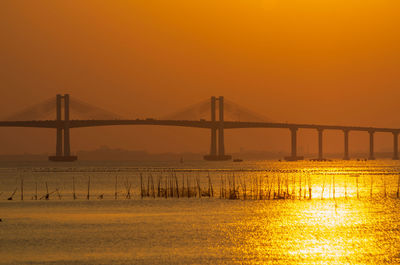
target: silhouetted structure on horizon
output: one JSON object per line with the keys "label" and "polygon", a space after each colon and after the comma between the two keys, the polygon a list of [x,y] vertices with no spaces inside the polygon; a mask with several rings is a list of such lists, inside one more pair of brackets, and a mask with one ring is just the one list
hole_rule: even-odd
{"label": "silhouetted structure on horizon", "polygon": [[[211,122],[213,126],[211,129],[211,143],[210,154],[204,156],[204,160],[215,161],[221,161],[233,159],[231,155],[225,155],[224,138],[224,97],[220,96],[218,99],[213,96],[211,99]],[[216,121],[216,103],[217,99],[219,101],[219,121]],[[217,150],[217,130],[218,132],[218,153]]]}
{"label": "silhouetted structure on horizon", "polygon": [[[65,94],[64,96],[58,94],[56,97],[56,119],[57,123],[56,134],[56,156],[49,156],[49,160],[54,161],[73,161],[77,160],[77,156],[71,156],[70,151],[70,137],[69,114],[69,94]],[[64,106],[64,120],[62,120],[62,105]],[[63,132],[64,134],[64,151],[62,147],[63,141]],[[62,100],[65,102],[62,104]]]}
{"label": "silhouetted structure on horizon", "polygon": [[[290,130],[291,134],[291,155],[284,158],[289,161],[301,160],[304,157],[297,155],[297,133],[298,129],[316,129],[318,132],[318,156],[317,160],[324,160],[323,151],[323,134],[324,130],[341,130],[344,134],[344,160],[349,160],[349,135],[350,131],[364,131],[369,133],[369,160],[375,159],[374,152],[374,134],[378,132],[393,133],[393,159],[398,161],[398,136],[400,132],[400,128],[385,128],[354,126],[321,125],[309,124],[301,124],[268,122],[264,120],[260,121],[227,121],[224,116],[224,112],[226,107],[224,97],[211,97],[211,117],[210,121],[202,119],[198,120],[178,119],[117,119],[116,115],[85,103],[74,99],[74,106],[81,111],[87,113],[94,110],[100,112],[110,118],[104,119],[70,119],[70,110],[71,102],[69,94],[56,96],[56,104],[52,103],[48,100],[42,106],[37,106],[23,111],[21,115],[14,115],[12,119],[8,121],[0,121],[0,127],[21,127],[52,128],[56,129],[56,152],[55,156],[50,156],[48,160],[55,161],[75,161],[78,157],[71,155],[70,146],[70,129],[74,128],[104,126],[129,125],[142,125],[175,126],[210,129],[211,135],[211,141],[210,154],[204,156],[204,159],[213,161],[230,160],[232,156],[225,154],[224,137],[224,129],[252,128],[286,128]],[[24,120],[24,117],[31,113],[38,112],[43,109],[47,112],[51,111],[54,105],[56,110],[56,120],[33,120],[35,119]],[[229,101],[228,107],[232,109],[237,113],[243,113],[243,116],[258,119],[262,117]],[[217,100],[218,105],[219,121],[216,120],[216,116]],[[62,106],[64,106],[64,119],[62,119],[62,114],[63,110]],[[201,108],[209,105],[201,103]]]}

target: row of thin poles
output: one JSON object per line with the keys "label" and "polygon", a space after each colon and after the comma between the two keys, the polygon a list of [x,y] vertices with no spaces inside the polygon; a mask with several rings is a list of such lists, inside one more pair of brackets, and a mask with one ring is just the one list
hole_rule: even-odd
{"label": "row of thin poles", "polygon": [[177,177],[176,173],[172,173],[165,176],[159,175],[155,181],[152,174],[147,175],[147,181],[143,176],[143,174],[140,174],[140,197],[142,198],[146,197],[161,198],[181,198],[188,197],[186,198],[197,197],[214,197],[214,190],[212,182],[210,175],[208,175],[208,187],[204,189],[201,186],[200,181],[200,177],[196,176],[192,178],[189,178],[189,175],[182,175],[181,182]]}
{"label": "row of thin poles", "polygon": [[[219,198],[224,199],[261,200],[284,199],[312,199],[313,194],[312,175],[308,174],[302,176],[288,175],[256,176],[248,177],[238,176],[234,174],[228,175],[220,175]],[[140,197],[165,198],[215,197],[214,188],[212,179],[209,173],[207,176],[207,185],[201,185],[200,176],[196,176],[182,175],[180,179],[174,171],[168,175],[159,175],[155,177],[151,174],[147,174],[147,178],[140,172]],[[125,191],[118,191],[118,176],[115,176],[114,200],[121,198],[131,199],[133,195],[132,184],[127,177],[123,180]],[[59,188],[49,192],[48,181],[44,182],[46,190],[40,197],[38,191],[38,182],[35,182],[35,192],[31,200],[49,200],[51,196],[56,196],[61,200],[62,196]],[[323,178],[320,199],[324,199],[325,189],[329,188],[329,198],[336,199],[336,175],[330,175],[328,185],[325,176]],[[91,179],[89,175],[87,183],[87,188],[86,199],[90,200],[91,198],[104,199],[104,193],[93,196],[91,192]],[[385,176],[381,176],[383,198],[389,195],[387,182]],[[72,200],[79,199],[76,190],[75,177],[72,177]],[[356,196],[360,199],[359,175],[355,175]],[[24,201],[24,179],[20,178],[20,199]],[[370,175],[370,196],[372,199],[375,182],[374,176]],[[344,197],[348,198],[348,177],[344,176]],[[398,176],[396,198],[400,198],[400,173]],[[17,194],[18,188],[16,188],[7,199],[13,201],[16,194]]]}

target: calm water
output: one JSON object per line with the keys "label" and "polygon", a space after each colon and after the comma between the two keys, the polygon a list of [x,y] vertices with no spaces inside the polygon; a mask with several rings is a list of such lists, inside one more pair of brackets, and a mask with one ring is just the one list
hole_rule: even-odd
{"label": "calm water", "polygon": [[[277,162],[215,163],[89,163],[81,162],[70,164],[34,163],[13,163],[0,165],[0,236],[0,264],[344,264],[400,264],[400,201],[397,197],[400,163],[387,160],[367,162],[299,162],[293,163]],[[215,193],[213,198],[140,198],[140,174],[145,187],[150,177],[154,182],[172,175],[180,183],[187,180],[193,184],[198,178],[202,189],[207,189],[210,177]],[[220,190],[234,177],[240,193],[239,200],[219,199]],[[281,200],[267,199],[268,190],[276,194],[279,190],[291,195],[291,199]],[[24,197],[21,202],[21,180],[23,180]],[[45,200],[46,184],[50,194],[49,200]],[[90,200],[86,199],[90,176]],[[72,198],[74,180],[77,199]],[[131,199],[125,199],[130,186]],[[6,200],[14,193],[13,201]],[[247,195],[244,201],[244,186]],[[118,197],[115,201],[115,189]]]}

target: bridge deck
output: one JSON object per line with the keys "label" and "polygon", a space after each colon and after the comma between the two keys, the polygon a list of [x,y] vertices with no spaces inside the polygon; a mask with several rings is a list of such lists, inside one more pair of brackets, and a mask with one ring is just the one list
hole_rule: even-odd
{"label": "bridge deck", "polygon": [[[198,128],[218,128],[221,124],[218,122],[205,121],[177,120],[167,120],[145,119],[136,119],[134,120],[72,120],[68,121],[69,128],[95,127],[102,126],[138,125],[167,126],[174,126]],[[277,123],[265,122],[251,122],[229,121],[224,121],[223,124],[224,129],[256,128],[285,128],[290,129],[294,128],[301,129],[312,129],[335,130],[385,132],[400,133],[400,128],[385,128],[375,127],[353,126],[330,125],[316,124]],[[0,127],[20,127],[43,128],[65,128],[65,121],[47,120],[38,120],[36,121],[0,121]]]}

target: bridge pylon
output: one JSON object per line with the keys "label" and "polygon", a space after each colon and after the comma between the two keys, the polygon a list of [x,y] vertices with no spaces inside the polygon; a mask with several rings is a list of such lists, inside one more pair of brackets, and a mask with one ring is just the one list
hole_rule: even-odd
{"label": "bridge pylon", "polygon": [[[213,96],[211,99],[211,121],[213,125],[211,129],[211,143],[210,154],[204,156],[204,159],[210,161],[220,161],[231,160],[233,156],[225,154],[224,139],[224,97],[220,96],[218,99]],[[219,115],[219,121],[216,121],[216,103],[217,99],[219,101],[219,109],[218,107]],[[217,141],[218,140],[218,151],[217,148]],[[218,138],[217,140],[217,134]],[[218,134],[217,133],[218,130]]]}
{"label": "bridge pylon", "polygon": [[[57,161],[69,162],[77,160],[77,156],[72,156],[70,153],[70,133],[69,104],[70,100],[69,99],[69,94],[62,95],[58,94],[56,97],[56,119],[57,123],[56,134],[56,156],[49,156],[50,161]],[[62,105],[64,105],[64,120],[62,120]],[[64,141],[64,151],[63,148],[63,139]],[[63,138],[64,135],[64,140]]]}

